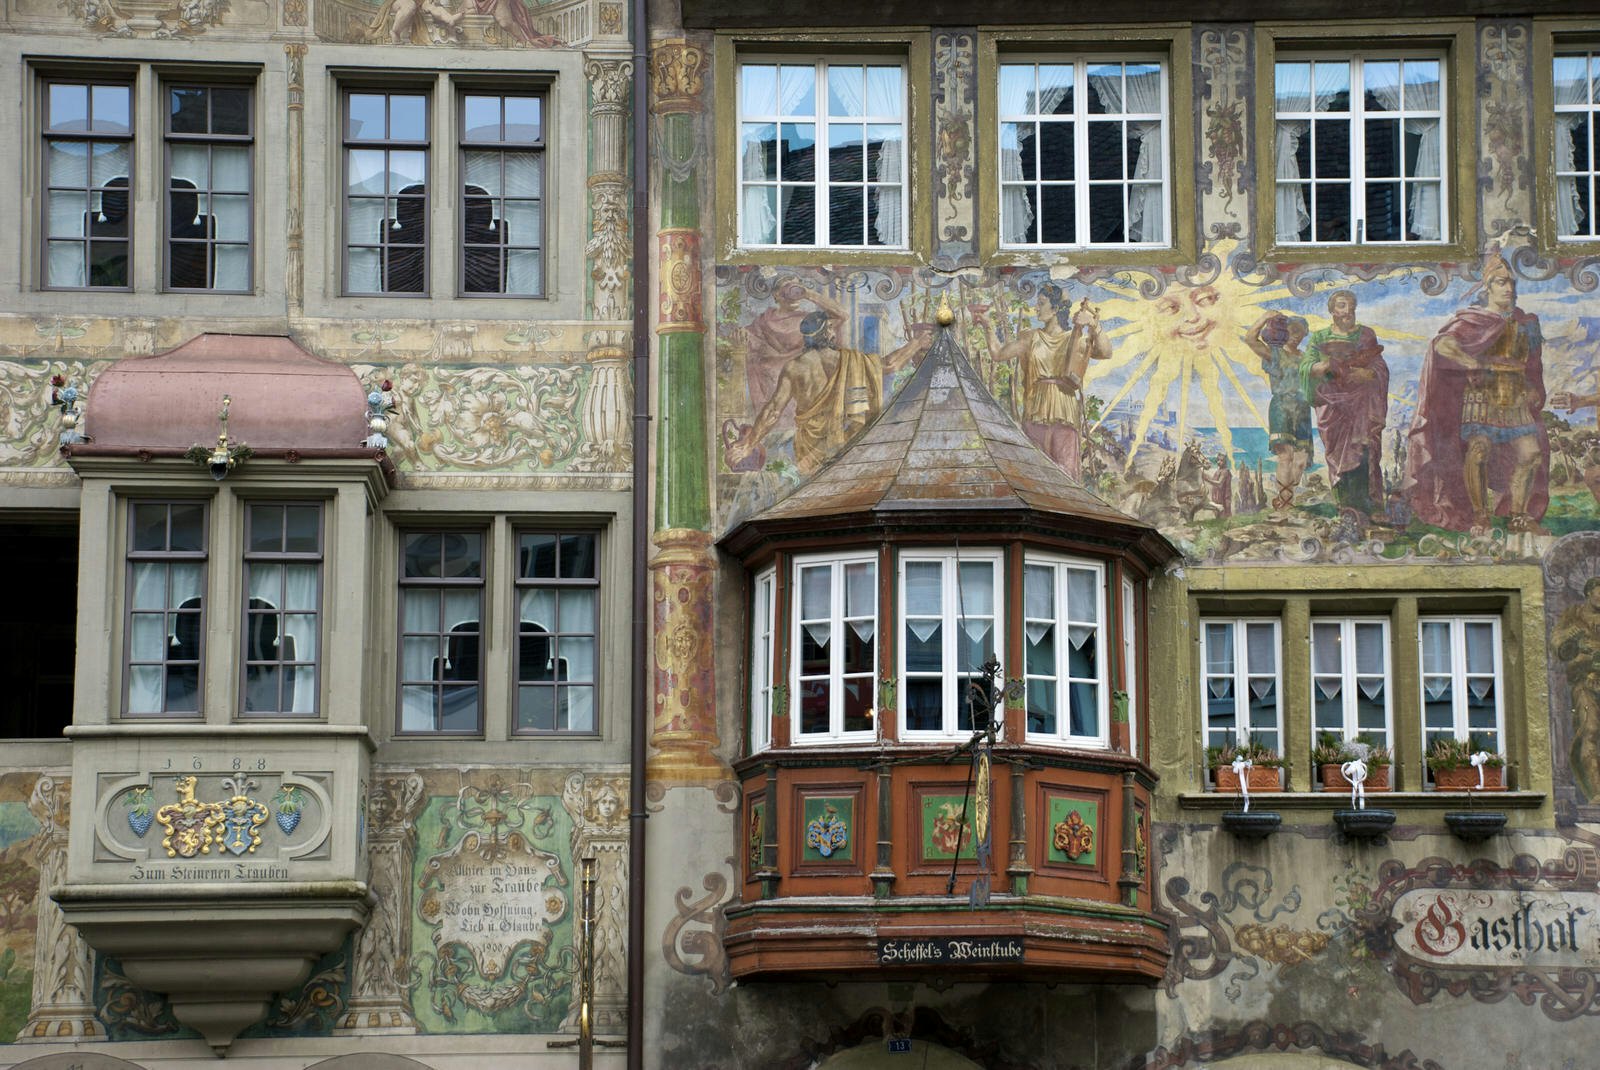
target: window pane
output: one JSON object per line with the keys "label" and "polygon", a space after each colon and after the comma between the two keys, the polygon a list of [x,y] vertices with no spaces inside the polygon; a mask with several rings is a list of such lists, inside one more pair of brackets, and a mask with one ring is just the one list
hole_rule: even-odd
{"label": "window pane", "polygon": [[426,123],[426,98],[419,95],[392,95],[389,99],[389,138],[395,140],[405,140],[420,141],[427,140]]}
{"label": "window pane", "polygon": [[83,84],[52,83],[48,90],[48,125],[52,130],[75,132],[83,132],[88,130],[89,87]]}
{"label": "window pane", "polygon": [[92,128],[96,133],[125,134],[129,132],[131,123],[131,88],[124,85],[93,85],[92,90],[91,108],[92,114]]}
{"label": "window pane", "polygon": [[250,100],[251,96],[249,89],[232,87],[219,87],[210,90],[211,104],[211,131],[218,134],[247,135],[251,132]]}
{"label": "window pane", "polygon": [[1469,622],[1464,623],[1466,655],[1465,671],[1474,674],[1492,674],[1495,669],[1495,626],[1489,622]]}
{"label": "window pane", "polygon": [[386,135],[386,97],[380,94],[351,93],[347,99],[347,136],[352,139],[371,140],[382,140]]}
{"label": "window pane", "polygon": [[1385,668],[1384,629],[1381,624],[1357,622],[1355,626],[1356,660],[1356,672],[1363,674],[1384,674]]}
{"label": "window pane", "polygon": [[961,584],[959,611],[965,615],[976,615],[992,616],[995,610],[994,597],[994,568],[987,563],[962,562],[960,566]]}
{"label": "window pane", "polygon": [[778,75],[776,66],[748,64],[741,67],[741,113],[747,115],[776,115],[778,111],[777,100]]}
{"label": "window pane", "polygon": [[1205,624],[1205,646],[1207,658],[1207,671],[1213,673],[1230,673],[1234,672],[1233,655],[1233,628],[1230,624],[1220,623]]}
{"label": "window pane", "polygon": [[463,104],[463,124],[462,139],[469,141],[501,141],[501,98],[497,96],[482,96],[469,94],[465,96]]}
{"label": "window pane", "polygon": [[1316,673],[1336,674],[1341,672],[1341,639],[1340,626],[1336,623],[1315,623],[1312,628],[1313,642],[1313,666]]}
{"label": "window pane", "polygon": [[1248,663],[1248,671],[1254,674],[1277,672],[1277,651],[1274,628],[1271,624],[1261,623],[1246,624]]}
{"label": "window pane", "polygon": [[866,114],[876,117],[899,116],[903,111],[903,73],[901,67],[879,65],[866,67],[866,81],[867,89]]}
{"label": "window pane", "polygon": [[1027,684],[1027,729],[1031,732],[1053,734],[1057,732],[1057,683],[1052,680],[1030,679]]}

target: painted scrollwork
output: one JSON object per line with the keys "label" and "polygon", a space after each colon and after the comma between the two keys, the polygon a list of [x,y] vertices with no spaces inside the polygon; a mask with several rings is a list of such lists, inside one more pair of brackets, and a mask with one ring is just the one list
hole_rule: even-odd
{"label": "painted scrollwork", "polygon": [[[702,885],[707,894],[697,899],[690,887],[680,887],[675,894],[676,916],[667,923],[661,942],[661,955],[671,968],[686,975],[707,977],[715,994],[727,988],[730,978],[729,965],[723,943],[726,922],[723,909],[729,898],[730,883],[723,872],[710,872],[703,877]],[[735,860],[730,857],[725,862],[732,869]]]}

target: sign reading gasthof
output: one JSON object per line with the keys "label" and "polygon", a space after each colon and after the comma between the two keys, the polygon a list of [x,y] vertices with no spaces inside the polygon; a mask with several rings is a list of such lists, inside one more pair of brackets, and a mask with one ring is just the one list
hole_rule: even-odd
{"label": "sign reading gasthof", "polygon": [[1417,889],[1400,896],[1392,913],[1399,926],[1394,938],[1398,950],[1414,959],[1434,965],[1472,967],[1519,965],[1552,968],[1600,966],[1600,895],[1587,892],[1521,892],[1501,890]]}

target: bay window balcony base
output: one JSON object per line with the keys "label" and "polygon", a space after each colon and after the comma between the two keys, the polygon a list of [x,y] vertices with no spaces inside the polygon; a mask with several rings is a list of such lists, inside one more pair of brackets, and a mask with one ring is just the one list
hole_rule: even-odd
{"label": "bay window balcony base", "polygon": [[218,1055],[224,1054],[240,1031],[266,1017],[277,994],[295,989],[305,981],[318,959],[341,945],[347,935],[365,924],[370,908],[369,890],[361,882],[331,882],[327,885],[284,885],[255,889],[246,896],[233,888],[179,892],[169,888],[126,888],[66,885],[54,895],[66,919],[94,950],[117,959],[129,980],[141,988],[167,997],[176,1021],[199,1032]]}
{"label": "bay window balcony base", "polygon": [[994,893],[986,907],[971,909],[965,894],[930,897],[798,897],[730,906],[725,941],[733,976],[740,980],[852,980],[1033,981],[1154,984],[1164,975],[1170,955],[1166,925],[1152,915],[1106,903]]}

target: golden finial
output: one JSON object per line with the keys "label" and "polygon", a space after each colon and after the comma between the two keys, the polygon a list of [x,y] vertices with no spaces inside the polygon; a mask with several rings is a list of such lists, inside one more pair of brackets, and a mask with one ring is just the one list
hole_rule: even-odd
{"label": "golden finial", "polygon": [[955,316],[948,299],[948,293],[941,294],[941,302],[936,314],[936,321],[941,326],[949,326],[954,322]]}

